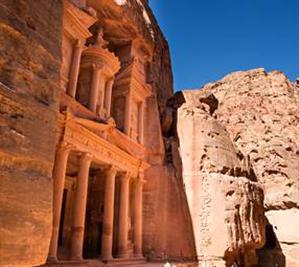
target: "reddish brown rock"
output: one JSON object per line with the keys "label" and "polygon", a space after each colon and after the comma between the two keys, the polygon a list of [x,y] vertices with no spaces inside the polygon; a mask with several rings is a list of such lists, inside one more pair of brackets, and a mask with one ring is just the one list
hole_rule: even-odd
{"label": "reddish brown rock", "polygon": [[[4,1],[0,3],[0,107],[0,237],[0,266],[33,266],[43,263],[46,259],[51,234],[52,216],[52,170],[55,150],[56,134],[56,114],[58,110],[58,100],[59,72],[61,55],[60,44],[62,21],[62,3],[58,1]],[[44,17],[51,18],[49,22]]]}
{"label": "reddish brown rock", "polygon": [[[134,263],[142,265],[147,261],[178,261],[181,266],[212,266],[252,266],[258,262],[259,266],[283,266],[286,257],[287,267],[297,264],[298,235],[289,231],[285,224],[297,229],[298,204],[298,84],[292,85],[282,74],[275,72],[268,74],[261,70],[232,74],[216,84],[207,85],[204,90],[180,93],[173,97],[172,75],[168,45],[150,9],[146,0],[115,0],[107,1],[89,0],[17,1],[3,0],[0,4],[0,209],[0,266],[33,266],[44,264],[55,266],[96,265],[123,266]],[[265,204],[269,223],[264,237],[265,224],[262,185],[265,190]],[[276,241],[273,228],[280,243]]]}
{"label": "reddish brown rock", "polygon": [[[1,215],[0,232],[2,236],[0,250],[0,266],[32,266],[57,261],[59,266],[65,264],[62,260],[74,260],[80,263],[84,259],[98,258],[97,265],[118,258],[128,263],[145,261],[144,255],[150,260],[194,260],[194,247],[191,223],[178,169],[174,169],[172,162],[179,165],[178,153],[172,153],[168,163],[164,146],[159,113],[172,93],[172,77],[168,45],[146,1],[125,0],[119,1],[72,0],[40,2],[36,1],[5,1],[1,2],[0,71],[1,129],[0,133],[1,149],[0,159],[1,175]],[[170,146],[177,147],[174,142]]]}

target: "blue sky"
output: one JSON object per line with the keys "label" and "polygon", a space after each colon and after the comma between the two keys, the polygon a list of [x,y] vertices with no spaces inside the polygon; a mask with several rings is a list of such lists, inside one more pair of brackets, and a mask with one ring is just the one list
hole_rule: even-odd
{"label": "blue sky", "polygon": [[263,67],[267,70],[282,70],[292,81],[299,76],[299,0],[182,0],[148,0],[170,45],[173,71],[175,80],[175,89],[198,88],[208,82],[215,81],[233,71]]}

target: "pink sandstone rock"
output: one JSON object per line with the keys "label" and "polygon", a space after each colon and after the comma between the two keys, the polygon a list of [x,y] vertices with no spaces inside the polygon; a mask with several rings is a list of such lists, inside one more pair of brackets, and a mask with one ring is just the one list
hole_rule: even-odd
{"label": "pink sandstone rock", "polygon": [[237,264],[248,266],[256,263],[255,250],[263,245],[265,239],[264,234],[265,222],[263,204],[263,192],[255,177],[247,158],[242,153],[236,149],[224,127],[211,115],[214,109],[208,98],[202,98],[190,91],[182,91],[185,101],[177,111],[177,127],[179,142],[179,149],[182,160],[183,178],[187,198],[192,220],[196,249],[201,266],[215,266],[221,266]]}
{"label": "pink sandstone rock", "polygon": [[[268,231],[268,240],[263,250],[259,252],[260,259],[259,266],[285,266],[297,266],[299,262],[298,244],[299,222],[298,212],[299,202],[299,115],[299,92],[297,86],[292,84],[283,73],[276,71],[267,73],[263,68],[249,71],[232,73],[216,83],[207,84],[199,91],[193,92],[200,98],[208,94],[214,94],[219,104],[214,116],[221,125],[225,127],[231,140],[244,157],[249,158],[257,178],[265,193],[265,203],[266,215],[272,230]],[[276,240],[271,243],[269,240]]]}

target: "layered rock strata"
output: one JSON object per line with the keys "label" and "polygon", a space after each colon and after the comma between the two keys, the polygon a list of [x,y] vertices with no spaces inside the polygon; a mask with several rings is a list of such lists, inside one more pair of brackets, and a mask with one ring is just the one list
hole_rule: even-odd
{"label": "layered rock strata", "polygon": [[[124,91],[123,84],[111,83],[112,78],[134,84],[134,90],[143,92],[145,86],[151,93],[142,106],[144,110],[143,115],[137,106],[127,118],[131,117],[137,128],[143,128],[142,143],[131,145],[134,141],[126,139],[122,132],[116,136],[121,138],[117,143],[118,147],[138,158],[142,154],[150,166],[144,175],[146,181],[143,194],[143,253],[149,260],[163,260],[172,259],[179,260],[194,259],[194,251],[190,219],[181,184],[177,179],[173,166],[165,161],[165,153],[159,118],[159,109],[165,105],[166,101],[172,94],[172,75],[168,45],[146,1],[101,1],[89,0],[25,1],[5,1],[0,2],[0,38],[1,42],[0,55],[0,128],[0,163],[1,173],[0,202],[0,234],[0,266],[34,266],[45,263],[49,258],[61,260],[61,254],[57,255],[57,233],[63,236],[59,244],[64,246],[68,236],[68,221],[59,221],[59,214],[65,213],[52,205],[53,191],[53,168],[55,151],[61,142],[65,133],[64,116],[69,122],[77,119],[95,127],[115,126],[116,118],[107,121],[97,109],[96,82],[89,88],[90,76],[80,67],[88,65],[88,55],[96,47],[102,47],[106,55],[117,58],[121,66],[118,74],[114,73],[104,88],[115,92],[115,87],[119,86]],[[112,108],[123,117],[126,111],[112,100]],[[48,255],[52,229],[53,209],[54,211],[54,238]],[[62,182],[62,190],[67,189],[69,197],[74,187]],[[76,169],[69,163],[67,171],[76,177]],[[54,202],[62,205],[57,192],[54,196]],[[56,230],[64,223],[63,235]],[[73,162],[74,146],[70,146],[73,150],[69,162]],[[111,145],[115,141],[106,136]],[[62,181],[66,177],[60,176],[56,180]],[[93,68],[97,69],[100,65],[94,64]],[[93,92],[93,98],[89,94],[89,90]],[[139,122],[144,120],[144,128]],[[72,213],[70,208],[65,214]],[[86,139],[76,136],[81,141]],[[97,129],[94,134],[100,135]],[[173,231],[170,225],[177,229]],[[137,129],[130,129],[136,133]]]}
{"label": "layered rock strata", "polygon": [[[62,2],[58,1],[15,1],[5,0],[0,3],[0,126],[0,247],[0,266],[33,266],[43,263],[47,256],[52,224],[52,170],[55,150],[56,136],[56,114],[58,110],[58,98],[59,74],[61,54]],[[44,19],[50,18],[49,22]]]}

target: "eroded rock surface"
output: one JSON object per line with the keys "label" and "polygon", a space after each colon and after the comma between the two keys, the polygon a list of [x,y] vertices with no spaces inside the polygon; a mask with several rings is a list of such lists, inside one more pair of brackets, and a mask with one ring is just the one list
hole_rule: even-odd
{"label": "eroded rock surface", "polygon": [[[236,162],[230,151],[233,144],[239,160],[247,160],[250,168],[256,176],[255,180],[262,186],[265,196],[265,201],[264,205],[268,222],[266,243],[264,247],[259,253],[259,266],[297,266],[299,261],[298,241],[299,225],[298,205],[299,201],[299,155],[298,151],[299,143],[299,99],[298,82],[292,84],[283,73],[275,71],[268,73],[263,69],[257,69],[244,72],[232,73],[216,83],[207,84],[200,90],[196,90],[191,93],[185,92],[186,103],[179,110],[179,121],[178,126],[180,134],[181,149],[182,153],[187,144],[188,151],[197,151],[192,154],[183,156],[185,162],[184,171],[190,170],[195,166],[194,170],[205,169],[205,165],[211,170],[219,172],[223,166],[237,166],[240,171],[240,163]],[[199,126],[209,123],[206,121],[212,121],[210,125],[216,124],[226,129],[226,140],[217,145],[214,141],[225,136],[223,132],[219,135],[215,134],[215,129],[208,136],[201,129],[216,128],[208,126]],[[213,107],[211,113],[207,99],[213,94],[218,103],[217,108]],[[199,114],[197,130],[194,130],[192,113]],[[204,109],[214,117],[212,118],[203,112],[201,107],[204,101],[207,105]],[[209,146],[204,151],[204,142],[208,142]],[[191,138],[186,136],[191,130],[191,135],[196,137]],[[192,103],[191,108],[186,106],[188,102]],[[228,145],[227,140],[231,140],[232,144]],[[199,139],[203,141],[193,141]],[[195,147],[194,144],[200,144]]]}
{"label": "eroded rock surface", "polygon": [[243,154],[250,157],[253,166],[258,179],[263,185],[265,189],[265,205],[266,209],[282,209],[298,207],[299,199],[298,180],[299,172],[299,92],[287,78],[281,72],[272,72],[268,73],[261,69],[244,72],[239,72],[229,75],[219,82],[205,86],[201,92],[206,92],[213,93],[220,102],[219,107],[216,112],[217,120],[224,125],[229,133],[231,138]]}
{"label": "eroded rock surface", "polygon": [[[59,84],[60,50],[62,3],[58,1],[15,1],[5,0],[0,3],[0,107],[0,262],[0,266],[34,266],[44,263],[47,257],[52,224],[52,169],[54,157],[56,138],[56,133],[57,89]],[[46,22],[45,17],[52,18]]]}
{"label": "eroded rock surface", "polygon": [[178,109],[177,120],[177,127],[183,170],[183,178],[193,225],[197,254],[202,266],[221,266],[237,264],[244,266],[250,266],[256,263],[255,250],[263,245],[265,222],[263,204],[263,192],[260,186],[255,180],[256,178],[248,160],[233,144],[226,129],[212,115],[216,106],[214,96],[200,97],[192,92],[187,91],[182,93],[186,102]]}

